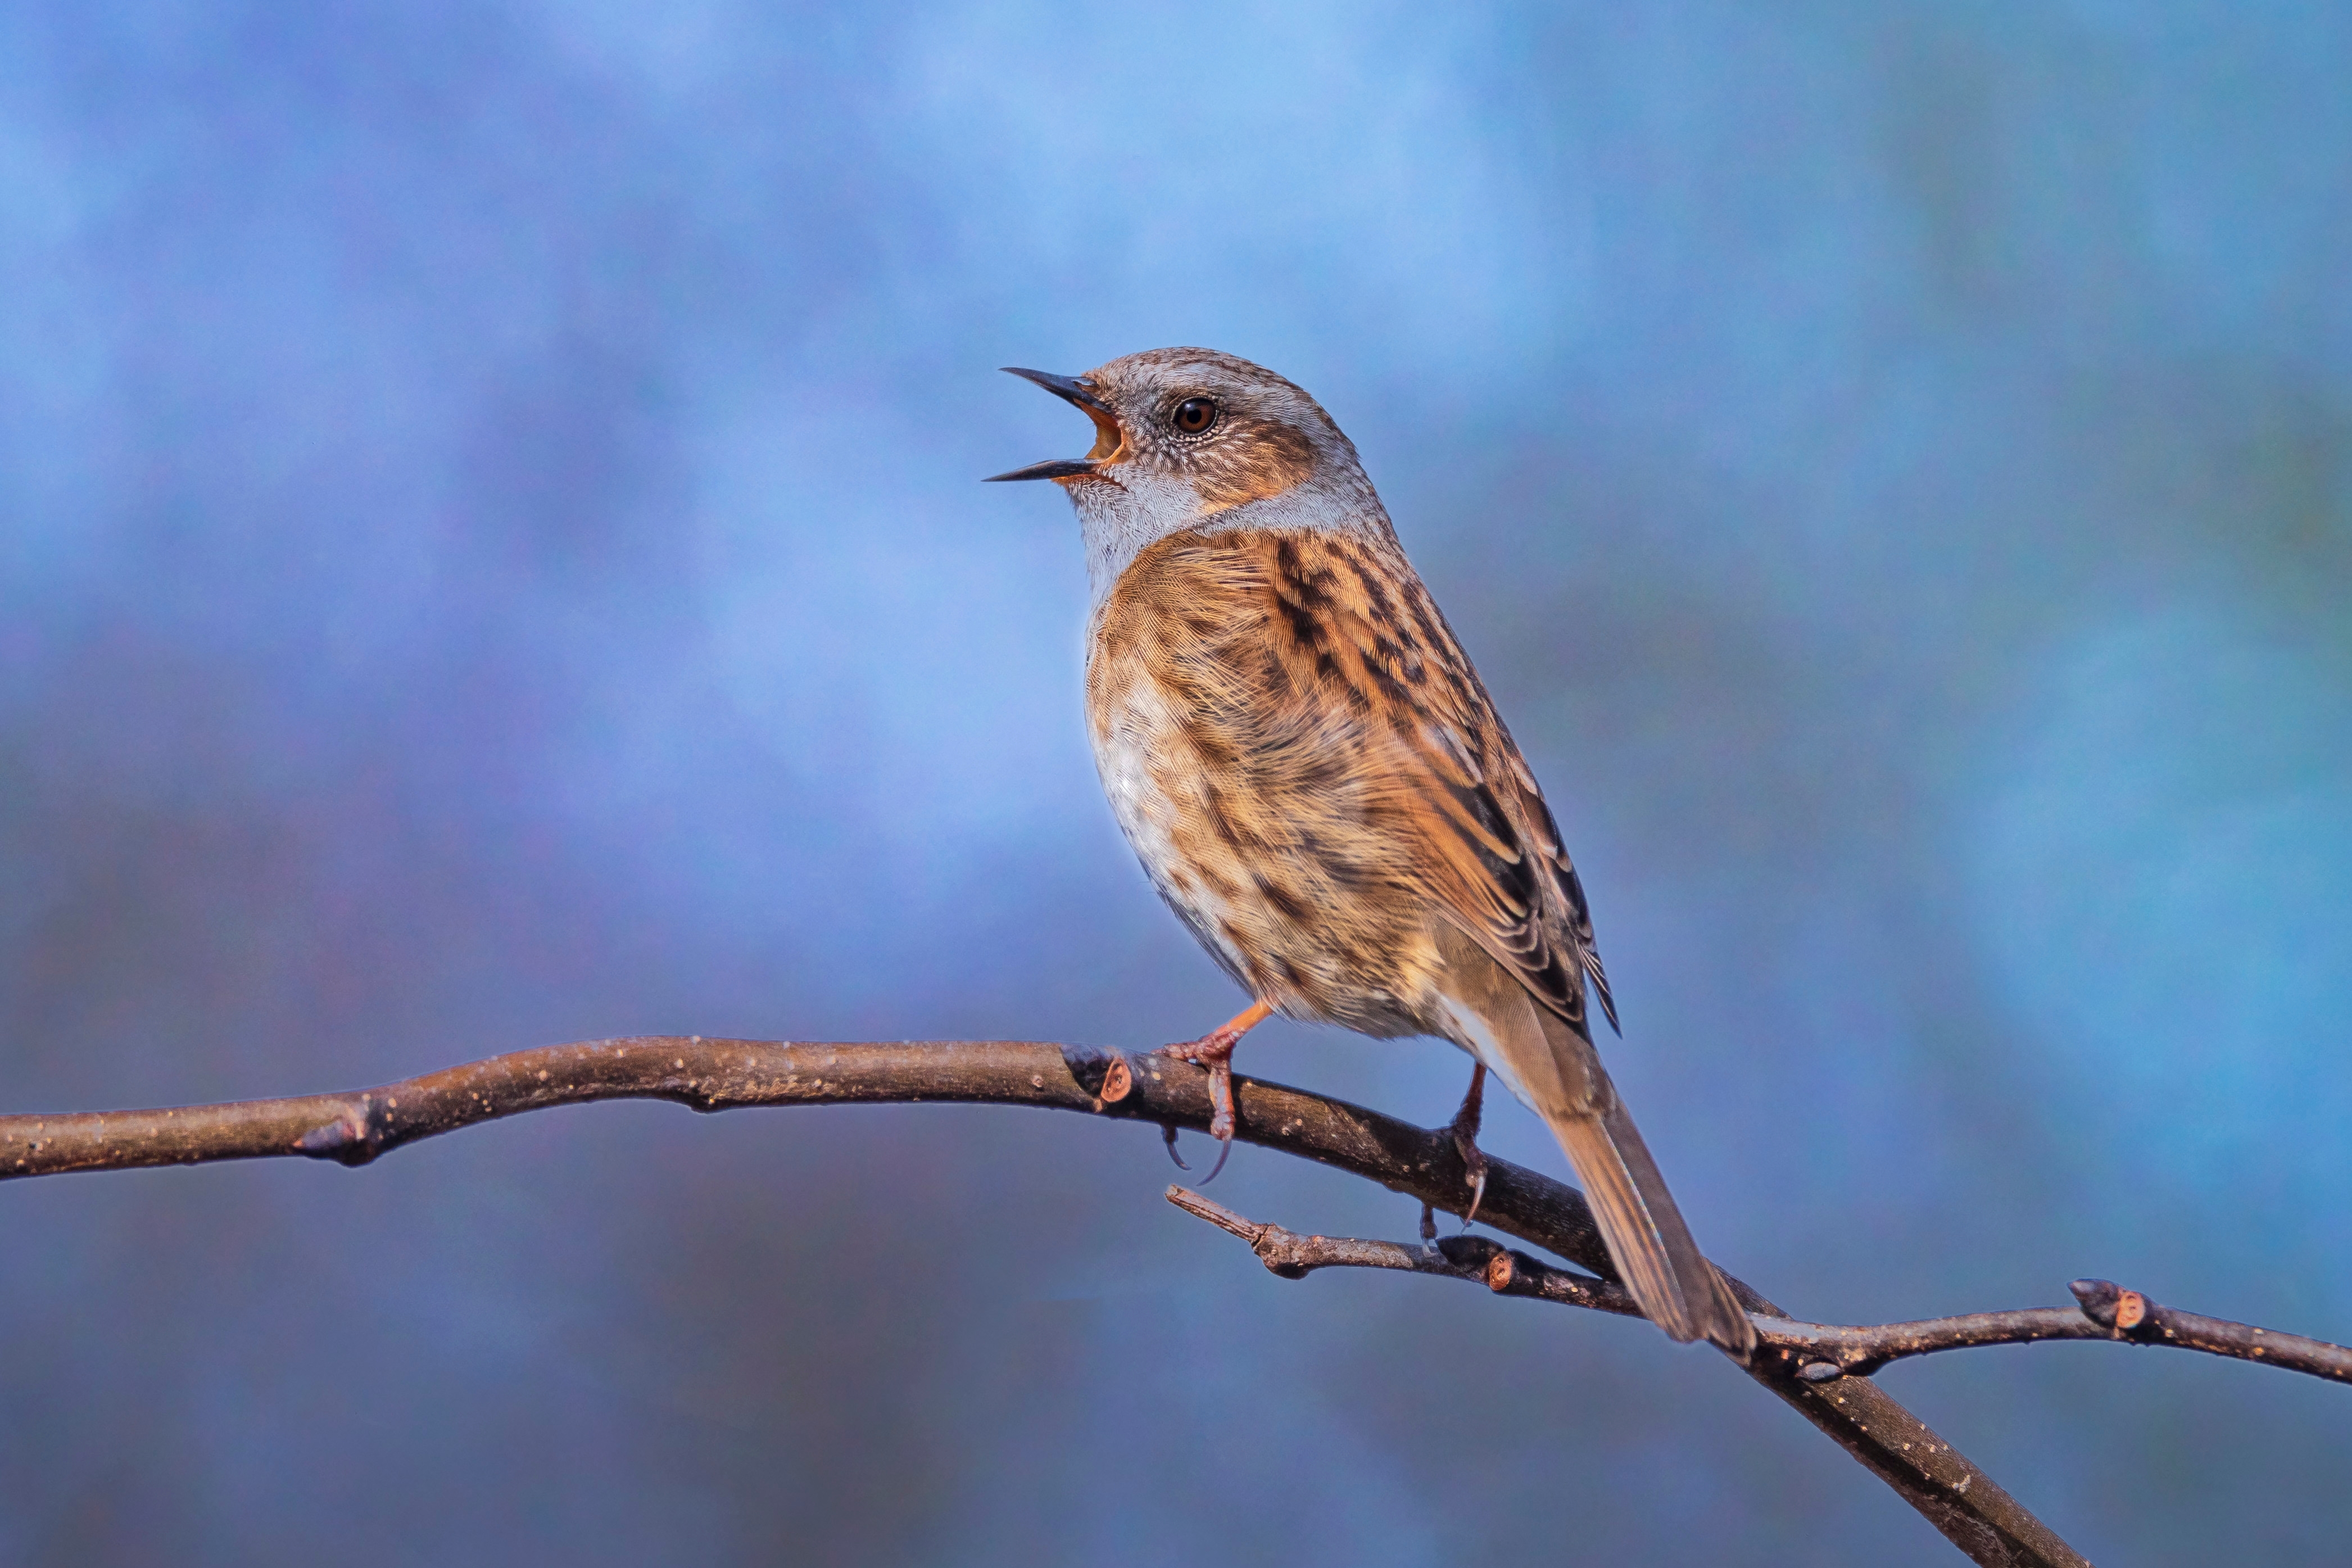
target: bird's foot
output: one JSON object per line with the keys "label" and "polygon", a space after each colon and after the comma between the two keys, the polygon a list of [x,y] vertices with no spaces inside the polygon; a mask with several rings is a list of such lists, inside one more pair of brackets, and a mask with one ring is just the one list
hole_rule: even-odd
{"label": "bird's foot", "polygon": [[1206,1068],[1213,1110],[1209,1133],[1221,1142],[1230,1142],[1234,1131],[1234,1109],[1232,1087],[1231,1058],[1241,1036],[1229,1026],[1194,1041],[1177,1043],[1162,1047],[1159,1053]]}
{"label": "bird's foot", "polygon": [[1271,1014],[1271,1008],[1260,1001],[1222,1026],[1195,1040],[1168,1045],[1158,1053],[1204,1067],[1208,1070],[1212,1113],[1209,1133],[1222,1144],[1217,1163],[1203,1181],[1203,1185],[1222,1170],[1235,1131],[1236,1121],[1231,1059],[1237,1044],[1249,1030]]}
{"label": "bird's foot", "polygon": [[1481,1126],[1486,1068],[1482,1062],[1475,1067],[1471,1085],[1449,1128],[1454,1147],[1464,1164],[1472,1193],[1472,1200],[1463,1217],[1465,1228],[1474,1222],[1486,1193],[1489,1162],[1475,1142]]}

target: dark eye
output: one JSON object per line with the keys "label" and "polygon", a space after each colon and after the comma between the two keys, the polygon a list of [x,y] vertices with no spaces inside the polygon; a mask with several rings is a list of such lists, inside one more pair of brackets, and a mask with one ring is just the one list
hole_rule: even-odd
{"label": "dark eye", "polygon": [[1173,423],[1181,433],[1190,436],[1203,435],[1213,426],[1218,416],[1218,405],[1213,400],[1204,397],[1191,397],[1179,404],[1173,413]]}

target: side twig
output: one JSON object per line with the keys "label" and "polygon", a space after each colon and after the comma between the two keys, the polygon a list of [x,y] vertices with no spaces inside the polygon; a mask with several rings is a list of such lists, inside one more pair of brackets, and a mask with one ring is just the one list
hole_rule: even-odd
{"label": "side twig", "polygon": [[[2334,1381],[2352,1383],[2352,1348],[2158,1305],[2107,1280],[2073,1281],[2077,1307],[2023,1309],[1869,1326],[1824,1325],[1753,1313],[1761,1354],[1780,1356],[1797,1378],[1814,1384],[1870,1374],[1894,1361],[1953,1350],[2067,1340],[2162,1345],[2268,1364]],[[1277,1226],[1255,1224],[1189,1189],[1171,1185],[1165,1195],[1178,1207],[1246,1241],[1270,1271],[1288,1279],[1333,1267],[1399,1269],[1483,1283],[1492,1291],[1630,1316],[1640,1315],[1628,1292],[1609,1281],[1561,1269],[1478,1236],[1463,1235],[1421,1245],[1302,1235]]]}
{"label": "side twig", "polygon": [[[754,1106],[943,1100],[1035,1106],[1204,1131],[1212,1114],[1204,1070],[1156,1054],[1130,1057],[1046,1043],[995,1041],[814,1044],[645,1036],[552,1047],[497,1057],[368,1090],[165,1110],[0,1117],[0,1178],[299,1155],[359,1166],[400,1145],[480,1122],[561,1105],[618,1099],[667,1099],[704,1111]],[[1756,1356],[1746,1371],[1882,1479],[1973,1561],[1989,1568],[2087,1568],[2079,1553],[1895,1400],[1864,1377],[1809,1383],[1780,1357]],[[1471,1188],[1453,1139],[1348,1103],[1275,1084],[1235,1078],[1239,1139],[1360,1175],[1449,1213],[1462,1213]],[[1555,1180],[1490,1156],[1480,1220],[1605,1279],[1612,1269],[1582,1194]],[[1733,1280],[1734,1290],[1751,1312],[1786,1317],[1757,1292]]]}

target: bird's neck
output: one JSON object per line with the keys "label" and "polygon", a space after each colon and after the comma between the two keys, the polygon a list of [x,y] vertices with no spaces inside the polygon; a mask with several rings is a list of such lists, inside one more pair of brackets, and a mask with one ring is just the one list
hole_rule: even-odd
{"label": "bird's neck", "polygon": [[1180,493],[1157,493],[1157,481],[1140,479],[1118,487],[1098,482],[1081,482],[1069,487],[1084,540],[1090,589],[1090,614],[1097,613],[1127,570],[1143,551],[1159,540],[1181,532],[1215,533],[1239,531],[1340,533],[1392,542],[1395,537],[1389,518],[1368,482],[1348,487],[1342,491],[1303,486],[1278,495],[1203,514],[1188,488]]}

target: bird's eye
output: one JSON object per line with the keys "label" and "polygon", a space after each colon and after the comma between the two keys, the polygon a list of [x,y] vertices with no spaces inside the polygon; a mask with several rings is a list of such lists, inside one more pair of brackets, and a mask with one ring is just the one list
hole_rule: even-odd
{"label": "bird's eye", "polygon": [[1173,422],[1179,432],[1190,436],[1202,436],[1213,427],[1218,416],[1218,405],[1212,399],[1205,397],[1191,397],[1179,404],[1173,413]]}

